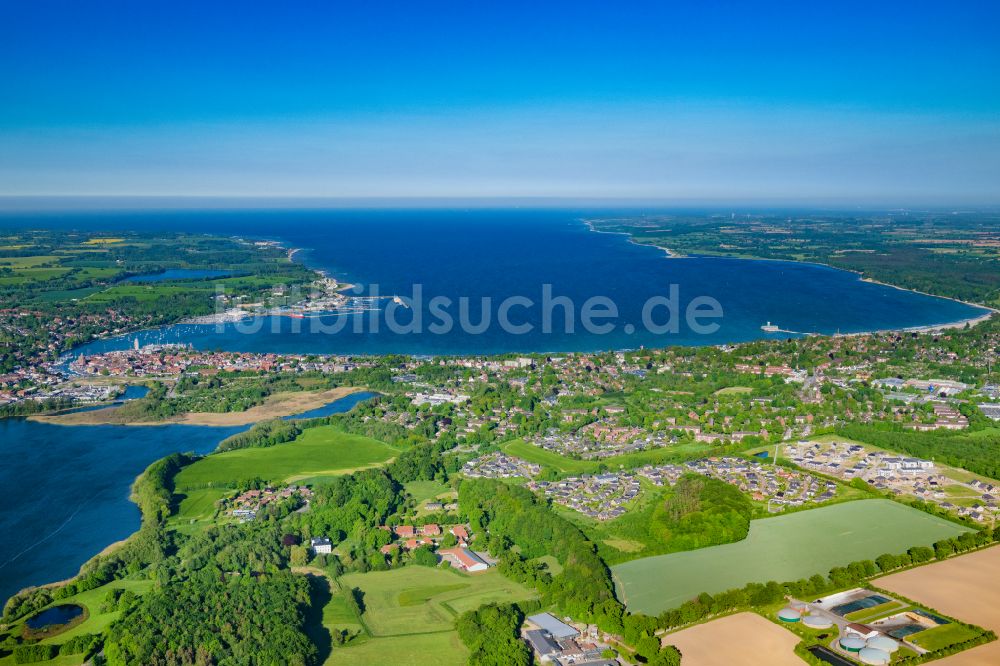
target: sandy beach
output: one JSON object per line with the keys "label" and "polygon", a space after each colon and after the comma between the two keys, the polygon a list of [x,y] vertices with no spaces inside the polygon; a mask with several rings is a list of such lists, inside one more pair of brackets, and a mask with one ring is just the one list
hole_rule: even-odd
{"label": "sandy beach", "polygon": [[324,391],[314,392],[293,392],[277,393],[268,397],[264,403],[241,412],[231,412],[215,413],[208,412],[183,414],[161,421],[121,421],[117,416],[118,406],[89,411],[58,415],[33,415],[28,420],[58,425],[107,425],[148,426],[172,424],[210,426],[228,426],[249,425],[260,421],[288,416],[318,408],[351,394],[365,389],[361,387],[340,387]]}

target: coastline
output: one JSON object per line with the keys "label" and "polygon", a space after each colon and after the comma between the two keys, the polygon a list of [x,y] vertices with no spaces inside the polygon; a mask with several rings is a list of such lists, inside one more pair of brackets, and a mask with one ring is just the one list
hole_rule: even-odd
{"label": "coastline", "polygon": [[212,427],[223,427],[249,425],[266,420],[286,417],[319,408],[352,394],[367,390],[363,387],[339,387],[319,392],[293,392],[277,393],[267,397],[264,403],[240,412],[192,412],[158,421],[119,421],[114,416],[120,406],[109,406],[101,409],[57,415],[33,415],[26,418],[31,421],[53,425],[70,426],[118,425],[129,427],[180,425]]}
{"label": "coastline", "polygon": [[595,229],[593,225],[593,220],[585,219],[579,220],[588,227],[591,232],[596,233],[600,233],[614,235],[623,235],[627,237],[629,242],[640,247],[652,247],[661,250],[671,259],[676,259],[691,258],[687,255],[684,255],[664,246],[647,243],[641,243],[635,240],[631,233],[622,231],[610,231]]}
{"label": "coastline", "polygon": [[[148,471],[150,467],[167,457],[161,456],[147,465],[133,480],[129,488],[128,500],[141,510],[139,526],[125,538],[114,541],[108,544],[82,562],[77,572],[68,578],[32,585],[28,585],[12,593],[8,599],[39,589],[55,589],[71,583],[79,578],[84,570],[93,563],[113,554],[133,540],[147,522],[147,518],[138,503],[135,491],[136,485]],[[318,404],[307,409],[295,411],[308,411],[324,406],[341,398],[360,392],[368,391],[367,387],[338,387],[333,389],[310,394]],[[184,422],[169,421],[167,422],[141,422],[113,425],[186,425]],[[27,418],[30,420],[46,420],[36,416]],[[227,416],[224,414],[210,414],[210,416]],[[7,600],[0,597],[0,601],[5,604]],[[234,413],[242,416],[247,412]],[[251,420],[251,424],[259,421]],[[300,395],[299,392],[291,395]],[[330,395],[339,397],[330,398]]]}
{"label": "coastline", "polygon": [[[788,259],[777,259],[761,257],[752,257],[721,255],[697,255],[706,258],[734,259],[754,261],[765,261],[804,265],[812,265],[854,274],[858,277],[859,281],[934,298],[947,300],[987,311],[980,315],[955,321],[899,328],[876,329],[847,333],[838,333],[828,334],[812,332],[794,332],[799,335],[839,337],[858,336],[899,332],[929,333],[964,328],[967,324],[971,327],[987,321],[995,314],[1000,313],[1000,309],[987,305],[900,286],[867,277],[860,271],[839,267],[816,261],[799,261]],[[693,258],[693,255],[684,255],[664,246],[651,243],[641,243],[635,240],[633,235],[628,232],[598,230],[593,227],[593,220],[581,219],[591,232],[627,236],[630,242],[638,246],[655,248],[664,251],[669,259]]]}

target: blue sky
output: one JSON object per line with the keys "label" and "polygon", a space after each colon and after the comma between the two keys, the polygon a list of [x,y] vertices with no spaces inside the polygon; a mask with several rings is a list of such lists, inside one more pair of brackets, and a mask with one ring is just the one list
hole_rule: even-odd
{"label": "blue sky", "polygon": [[689,2],[396,2],[72,2],[0,2],[0,194],[407,197],[615,197],[688,202],[721,200],[915,204],[1000,204],[1000,4],[993,2]]}

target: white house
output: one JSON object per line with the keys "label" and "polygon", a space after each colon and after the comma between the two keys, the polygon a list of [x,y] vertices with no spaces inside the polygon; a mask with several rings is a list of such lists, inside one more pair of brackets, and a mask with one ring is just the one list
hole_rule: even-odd
{"label": "white house", "polygon": [[310,542],[310,549],[316,554],[330,554],[332,551],[332,541],[327,537],[313,537]]}

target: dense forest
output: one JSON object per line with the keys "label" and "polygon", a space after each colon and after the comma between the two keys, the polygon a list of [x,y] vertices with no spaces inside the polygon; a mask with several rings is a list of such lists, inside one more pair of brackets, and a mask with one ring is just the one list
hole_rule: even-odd
{"label": "dense forest", "polygon": [[488,604],[460,616],[456,622],[456,628],[462,640],[470,648],[469,666],[531,666],[533,659],[532,653],[525,642],[521,640],[519,630],[525,616],[516,604]]}
{"label": "dense forest", "polygon": [[313,663],[317,650],[304,632],[304,615],[309,603],[309,588],[307,578],[286,572],[257,575],[201,570],[182,581],[171,582],[144,595],[112,625],[105,646],[106,661],[112,666],[142,664],[150,666],[225,665],[256,665],[285,664],[303,666]]}
{"label": "dense forest", "polygon": [[[594,621],[604,626],[620,630],[623,608],[615,597],[610,571],[596,553],[595,547],[575,525],[551,511],[546,504],[527,489],[492,480],[466,480],[459,487],[459,507],[469,519],[473,532],[490,534],[490,550],[507,557],[501,570],[515,578],[537,584],[545,601],[556,605],[569,615]],[[533,576],[530,567],[518,571],[512,558],[516,555],[518,560],[553,555],[563,564],[563,571],[555,576]],[[519,554],[512,551],[510,545],[518,545]]]}
{"label": "dense forest", "polygon": [[223,440],[216,448],[216,452],[236,449],[271,446],[292,441],[303,431],[295,421],[278,419],[273,419],[257,423],[247,431],[233,435]]}
{"label": "dense forest", "polygon": [[674,486],[664,502],[656,507],[653,512],[650,528],[672,551],[688,550],[742,540],[747,536],[753,507],[748,497],[733,486],[719,480],[691,474],[682,477]]}

